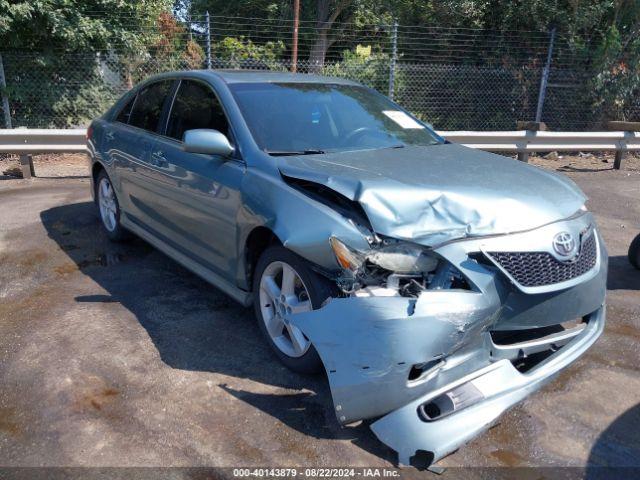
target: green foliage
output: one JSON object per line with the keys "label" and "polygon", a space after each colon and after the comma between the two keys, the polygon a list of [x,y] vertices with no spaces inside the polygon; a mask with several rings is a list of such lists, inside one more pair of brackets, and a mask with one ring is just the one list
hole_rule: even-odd
{"label": "green foliage", "polygon": [[281,41],[271,41],[261,44],[257,44],[243,36],[237,37],[225,37],[221,41],[212,43],[212,47],[215,66],[220,66],[226,68],[242,68],[253,69],[286,70],[285,66],[280,62],[286,45]]}
{"label": "green foliage", "polygon": [[151,28],[162,11],[170,11],[173,2],[166,0],[39,0],[0,0],[0,44],[3,50],[13,50],[83,52],[113,48],[135,50],[151,42],[150,36],[156,35]]}
{"label": "green foliage", "polygon": [[617,29],[613,25],[607,34],[598,55],[600,70],[593,79],[594,105],[600,109],[604,120],[621,120],[640,121],[640,38],[636,37],[630,40],[625,46]]}
{"label": "green foliage", "polygon": [[[196,43],[186,40],[185,30],[170,13],[172,2],[168,0],[44,0],[16,1],[0,0],[0,52],[3,56],[7,81],[7,89],[14,126],[65,127],[83,125],[103,112],[122,90],[122,84],[128,87],[150,74],[172,69],[201,68],[204,56],[202,50]],[[108,66],[103,60],[109,56]]]}
{"label": "green foliage", "polygon": [[218,43],[214,43],[213,47],[216,57],[226,60],[252,60],[269,62],[273,62],[280,58],[285,49],[284,41],[269,41],[259,45],[248,39],[243,36],[237,37],[226,37]]}
{"label": "green foliage", "polygon": [[11,102],[14,127],[26,126],[48,128],[61,128],[85,125],[89,121],[104,112],[114,101],[118,92],[104,82],[99,73],[99,63],[95,54],[84,54],[61,56],[53,54],[36,55],[4,54],[5,72],[8,80],[7,93]]}
{"label": "green foliage", "polygon": [[[70,126],[99,113],[118,92],[118,84],[128,87],[152,73],[175,69],[201,68],[204,63],[204,50],[188,36],[184,25],[171,13],[172,7],[181,19],[188,14],[201,17],[208,10],[212,16],[212,26],[215,33],[217,16],[259,17],[265,22],[245,22],[241,25],[224,24],[225,37],[212,45],[214,66],[284,70],[291,55],[291,31],[286,28],[271,29],[273,24],[288,25],[293,16],[291,0],[136,0],[0,0],[0,51],[4,56],[12,114],[17,125]],[[525,48],[529,34],[539,43],[540,33],[555,25],[563,57],[553,59],[558,71],[570,64],[573,70],[558,83],[584,83],[578,98],[565,99],[566,89],[549,91],[545,111],[552,111],[558,102],[578,102],[574,110],[609,119],[640,120],[640,0],[406,0],[301,0],[301,21],[299,55],[301,71],[307,58],[317,60],[323,74],[352,78],[387,93],[389,77],[389,31],[382,26],[397,20],[400,25],[516,31]],[[540,67],[539,59],[525,65],[518,55],[511,55],[507,41],[496,58],[473,59],[459,68],[476,68],[492,86],[488,87],[476,76],[442,76],[435,66],[429,66],[430,83],[417,80],[427,73],[413,69],[410,63],[422,61],[418,47],[399,61],[395,82],[395,97],[435,122],[453,118],[459,125],[470,125],[485,114],[490,105],[481,104],[473,89],[491,89],[504,105],[504,118],[492,113],[494,123],[509,127],[515,111],[530,116],[535,104]],[[457,102],[466,102],[468,118],[454,110],[438,109],[422,100],[437,91],[455,91]],[[321,35],[311,25],[326,25],[324,53],[313,52]],[[322,61],[327,50],[341,61],[332,64]],[[567,54],[577,61],[566,62]],[[96,52],[104,52],[98,62]]]}
{"label": "green foliage", "polygon": [[[372,46],[364,46],[358,45],[355,50],[348,50],[344,51],[342,61],[326,65],[322,72],[324,75],[347,78],[359,82],[383,92],[388,92],[389,79],[390,59],[388,54],[380,52],[372,53]],[[395,85],[396,89],[402,89],[401,79],[396,76]]]}

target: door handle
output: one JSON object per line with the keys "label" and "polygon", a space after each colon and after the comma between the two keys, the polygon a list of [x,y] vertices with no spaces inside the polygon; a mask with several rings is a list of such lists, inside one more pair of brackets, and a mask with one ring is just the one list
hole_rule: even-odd
{"label": "door handle", "polygon": [[160,150],[153,152],[152,156],[156,159],[159,160],[166,160],[165,155],[164,157],[164,152]]}
{"label": "door handle", "polygon": [[153,152],[152,157],[152,163],[157,166],[161,167],[165,167],[168,165],[168,161],[166,159],[164,155],[164,152],[160,150]]}

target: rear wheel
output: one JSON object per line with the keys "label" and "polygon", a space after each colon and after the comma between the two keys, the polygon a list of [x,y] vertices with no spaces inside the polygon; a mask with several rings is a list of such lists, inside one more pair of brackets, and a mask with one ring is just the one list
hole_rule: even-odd
{"label": "rear wheel", "polygon": [[109,239],[113,241],[122,241],[129,238],[129,233],[120,225],[120,209],[114,188],[108,176],[105,171],[101,171],[96,180],[96,199],[102,225]]}
{"label": "rear wheel", "polygon": [[628,253],[628,257],[629,261],[636,269],[640,269],[640,233],[634,239],[630,245]]}
{"label": "rear wheel", "polygon": [[282,363],[292,370],[302,373],[316,373],[321,371],[322,363],[312,343],[299,328],[285,321],[287,315],[310,311],[321,307],[323,302],[336,291],[329,281],[312,271],[305,260],[283,247],[275,246],[267,249],[260,258],[256,267],[253,284],[255,313],[261,330],[271,347]]}

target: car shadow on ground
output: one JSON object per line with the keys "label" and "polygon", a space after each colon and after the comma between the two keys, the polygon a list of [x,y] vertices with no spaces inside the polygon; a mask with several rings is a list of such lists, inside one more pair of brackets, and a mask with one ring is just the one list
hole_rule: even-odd
{"label": "car shadow on ground", "polygon": [[627,255],[609,256],[609,266],[607,282],[607,290],[640,290],[640,270],[634,268],[629,261]]}
{"label": "car shadow on ground", "polygon": [[302,376],[287,370],[270,351],[255,322],[252,309],[244,308],[140,239],[118,244],[110,242],[102,230],[93,203],[84,202],[52,208],[41,213],[41,220],[48,234],[77,266],[79,270],[97,283],[96,294],[76,295],[75,300],[81,303],[120,304],[133,314],[155,345],[163,362],[172,368],[202,372],[211,372],[292,390],[297,393],[255,393],[220,384],[221,390],[251,405],[306,435],[322,439],[347,439],[367,451],[390,462],[395,462],[395,454],[375,438],[366,421],[352,427],[341,427],[336,420],[326,376]]}
{"label": "car shadow on ground", "polygon": [[620,415],[599,435],[590,452],[587,464],[585,479],[590,480],[600,480],[638,478],[640,474],[640,403]]}

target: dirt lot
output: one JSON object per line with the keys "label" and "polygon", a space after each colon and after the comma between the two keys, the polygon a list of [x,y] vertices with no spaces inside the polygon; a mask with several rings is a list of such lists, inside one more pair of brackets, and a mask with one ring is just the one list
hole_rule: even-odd
{"label": "dirt lot", "polygon": [[[326,378],[294,375],[277,362],[260,336],[250,310],[241,307],[140,240],[120,246],[109,243],[101,232],[89,196],[85,160],[82,156],[36,158],[37,180],[0,178],[0,466],[391,466],[394,453],[378,442],[365,423],[341,429],[334,417]],[[610,251],[608,322],[604,335],[588,353],[550,385],[505,415],[500,424],[440,463],[445,466],[531,466],[640,465],[640,272],[632,269],[626,259],[627,246],[640,229],[640,159],[630,160],[626,171],[611,171],[612,157],[533,158],[533,163],[565,172],[586,191]],[[0,161],[0,173],[16,163],[11,159]]]}

